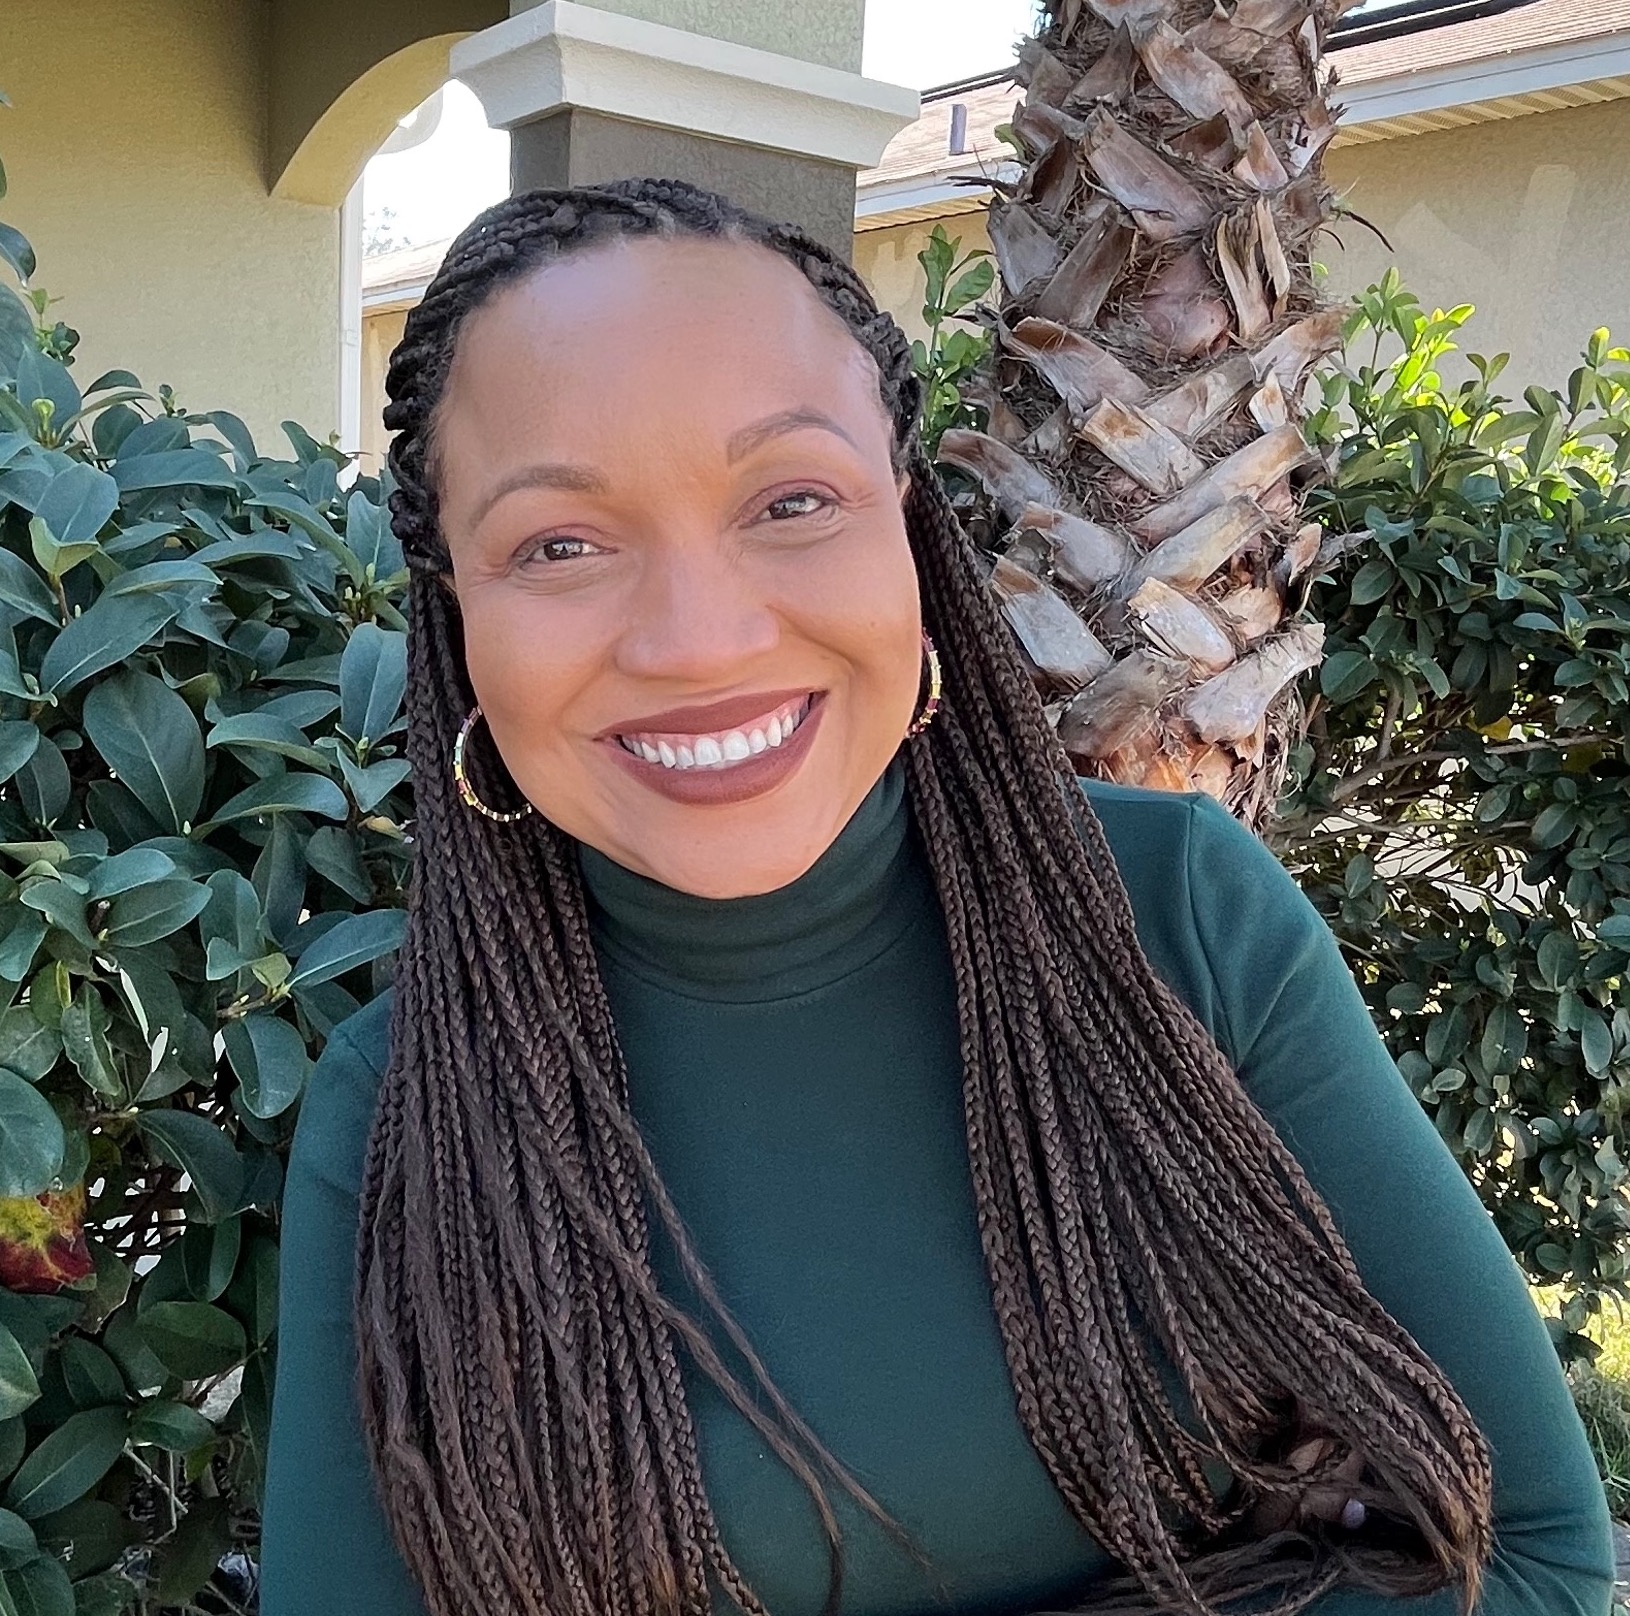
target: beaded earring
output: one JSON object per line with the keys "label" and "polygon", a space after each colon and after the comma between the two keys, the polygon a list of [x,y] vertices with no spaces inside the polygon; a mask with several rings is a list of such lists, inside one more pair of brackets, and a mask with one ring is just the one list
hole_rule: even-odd
{"label": "beaded earring", "polygon": [[932,722],[940,706],[942,690],[941,668],[936,647],[925,628],[922,635],[928,678],[928,691],[926,701],[906,732],[906,738],[910,739],[922,733]]}
{"label": "beaded earring", "polygon": [[464,759],[467,740],[483,711],[478,702],[465,719],[458,734],[453,751],[452,772],[460,798],[469,807],[498,823],[509,823],[519,820],[534,811],[532,803],[527,803],[520,809],[505,813],[493,809],[481,800],[468,779]]}

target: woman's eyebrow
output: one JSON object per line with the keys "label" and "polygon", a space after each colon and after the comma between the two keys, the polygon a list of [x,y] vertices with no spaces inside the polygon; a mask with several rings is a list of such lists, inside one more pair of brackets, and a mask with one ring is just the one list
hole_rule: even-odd
{"label": "woman's eyebrow", "polygon": [[477,525],[497,502],[511,493],[525,488],[548,487],[593,494],[605,494],[609,487],[599,474],[586,468],[562,463],[537,463],[509,472],[489,489],[478,502],[471,521],[472,526]]}
{"label": "woman's eyebrow", "polygon": [[[498,480],[478,501],[470,525],[477,525],[499,500],[520,489],[546,487],[600,495],[609,492],[605,479],[588,468],[569,464],[544,462],[518,468]],[[726,442],[726,459],[732,464],[775,437],[811,427],[833,433],[858,450],[855,440],[836,420],[820,410],[806,407],[780,411],[736,431]]]}
{"label": "woman's eyebrow", "polygon": [[732,464],[773,438],[797,430],[811,427],[833,433],[858,450],[859,446],[851,435],[836,420],[820,410],[809,407],[797,407],[772,414],[733,433],[727,441],[726,450],[727,462]]}

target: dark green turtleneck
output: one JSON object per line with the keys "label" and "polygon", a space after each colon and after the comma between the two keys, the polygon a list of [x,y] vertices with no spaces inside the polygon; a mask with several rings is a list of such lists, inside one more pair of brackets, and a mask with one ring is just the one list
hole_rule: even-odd
{"label": "dark green turtleneck", "polygon": [[[700,1254],[782,1390],[833,1451],[930,1553],[931,1578],[832,1488],[847,1547],[846,1616],[1011,1616],[1068,1605],[1114,1567],[1065,1507],[1021,1430],[991,1308],[968,1177],[950,963],[927,864],[893,768],[814,868],[786,889],[725,902],[682,895],[583,850],[593,932],[629,1071],[631,1105]],[[1612,1564],[1603,1494],[1546,1333],[1492,1224],[1386,1054],[1328,931],[1271,854],[1210,801],[1090,785],[1153,963],[1207,1025],[1334,1210],[1371,1289],[1449,1374],[1491,1441],[1496,1457],[1498,1551],[1479,1610],[1486,1616],[1607,1616]],[[290,1161],[285,1202],[278,1374],[264,1520],[262,1616],[423,1616],[372,1489],[352,1391],[351,1272],[362,1152],[388,1045],[388,995],[338,1028],[310,1080]],[[806,1493],[702,1375],[686,1372],[705,1480],[728,1548],[774,1616],[815,1616],[827,1589],[824,1545]],[[1317,1616],[1451,1616],[1452,1596],[1400,1602],[1340,1589],[1317,1604]],[[691,1305],[664,1236],[653,1249],[660,1280]]]}

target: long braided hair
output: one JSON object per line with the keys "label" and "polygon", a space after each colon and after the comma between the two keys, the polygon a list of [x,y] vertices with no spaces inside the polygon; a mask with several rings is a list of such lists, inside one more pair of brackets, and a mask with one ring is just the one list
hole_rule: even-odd
{"label": "long braided hair", "polygon": [[[734,1563],[705,1493],[679,1367],[686,1352],[807,1488],[828,1539],[828,1614],[839,1606],[843,1550],[825,1485],[837,1485],[909,1553],[922,1552],[781,1396],[699,1260],[629,1111],[626,1075],[588,929],[573,842],[537,813],[503,825],[468,812],[449,777],[452,742],[473,701],[437,509],[433,426],[462,321],[505,283],[611,239],[689,236],[751,243],[787,258],[875,361],[900,465],[910,472],[904,517],[947,687],[938,722],[903,746],[909,793],[943,907],[958,1004],[968,1155],[987,1270],[1020,1420],[1069,1510],[1126,1569],[1079,1608],[1211,1616],[1235,1600],[1291,1616],[1343,1578],[1400,1597],[1456,1584],[1470,1610],[1491,1545],[1489,1454],[1470,1416],[1440,1371],[1367,1291],[1327,1209],[1207,1033],[1146,960],[1102,831],[1076,784],[917,436],[921,396],[904,335],[848,266],[805,234],[677,181],[641,180],[518,195],[487,210],[455,241],[393,354],[388,373],[392,524],[409,560],[409,754],[415,770],[418,854],[391,1021],[391,1050],[365,1158],[355,1292],[362,1422],[394,1535],[433,1616],[705,1616],[717,1591],[751,1616],[765,1609]],[[1375,1533],[1319,1526],[1253,1536],[1253,1507],[1305,1495],[1358,1453]],[[702,1307],[693,1319],[655,1286],[649,1218],[661,1219]],[[500,763],[471,762],[486,800],[517,799]],[[1289,1455],[1312,1432],[1329,1438],[1327,1459],[1304,1471]],[[1182,1416],[1162,1380],[1174,1369],[1192,1409]],[[1220,1464],[1238,1483],[1220,1496],[1206,1470]],[[747,1384],[724,1361],[721,1337],[739,1351]]]}

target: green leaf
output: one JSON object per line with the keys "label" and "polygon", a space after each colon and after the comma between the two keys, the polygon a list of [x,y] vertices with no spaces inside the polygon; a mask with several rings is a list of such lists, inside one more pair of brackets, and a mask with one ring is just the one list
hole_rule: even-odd
{"label": "green leaf", "polygon": [[197,721],[187,702],[158,677],[135,670],[127,670],[99,683],[84,699],[84,727],[101,757],[162,827],[184,835],[198,813],[205,785],[205,753]]}
{"label": "green leaf", "polygon": [[134,568],[107,584],[106,592],[114,595],[173,590],[183,592],[194,587],[217,589],[220,583],[218,575],[210,568],[190,559],[171,559],[151,562]]}
{"label": "green leaf", "polygon": [[117,508],[120,491],[112,477],[91,465],[76,461],[59,470],[35,510],[35,519],[43,522],[58,546],[73,546],[94,541]]}
{"label": "green leaf", "polygon": [[365,964],[400,946],[407,918],[404,910],[384,909],[345,917],[305,949],[289,979],[289,987],[309,986],[330,980],[360,965]]}
{"label": "green leaf", "polygon": [[1379,677],[1379,671],[1371,658],[1365,652],[1346,650],[1333,653],[1320,668],[1320,687],[1326,699],[1333,703],[1343,703],[1354,699]]}
{"label": "green leaf", "polygon": [[1530,834],[1535,845],[1541,848],[1552,848],[1558,846],[1572,835],[1578,827],[1579,817],[1578,807],[1574,803],[1561,802],[1551,804],[1537,816]]}
{"label": "green leaf", "polygon": [[65,1566],[53,1555],[45,1554],[23,1566],[0,1573],[7,1594],[18,1616],[77,1616],[75,1595]]}
{"label": "green leaf", "polygon": [[243,1183],[243,1162],[233,1144],[216,1125],[196,1113],[167,1109],[142,1112],[137,1123],[163,1158],[186,1171],[203,1203],[207,1221],[215,1222],[234,1212]]}
{"label": "green leaf", "polygon": [[990,258],[983,258],[954,281],[945,296],[943,307],[946,313],[954,313],[987,293],[994,284],[995,274],[994,266]]}
{"label": "green leaf", "polygon": [[39,744],[40,732],[35,724],[24,721],[0,721],[0,783],[10,780],[32,756]]}
{"label": "green leaf", "polygon": [[1577,945],[1565,931],[1552,931],[1543,938],[1537,950],[1536,962],[1542,978],[1548,987],[1557,988],[1570,978],[1578,963],[1579,955]]}
{"label": "green leaf", "polygon": [[[32,1085],[12,1071],[0,1067],[0,1197],[34,1196],[46,1190],[61,1168],[66,1139],[59,1117],[45,1098]],[[0,1419],[16,1412],[5,1392],[4,1338],[0,1336]]]}
{"label": "green leaf", "polygon": [[9,1420],[31,1406],[39,1398],[40,1390],[36,1376],[26,1352],[8,1327],[0,1322],[0,1421]]}
{"label": "green leaf", "polygon": [[207,747],[236,746],[265,751],[284,756],[318,770],[326,769],[329,761],[296,725],[281,715],[262,711],[251,711],[223,719],[210,730],[206,742]]}
{"label": "green leaf", "polygon": [[44,918],[31,911],[13,908],[11,912],[10,922],[0,940],[0,980],[20,982],[29,974],[34,956],[48,931]]}
{"label": "green leaf", "polygon": [[1384,597],[1390,590],[1397,576],[1392,562],[1386,558],[1378,557],[1366,562],[1353,577],[1349,585],[1349,598],[1354,606],[1368,605]]}
{"label": "green leaf", "polygon": [[103,595],[81,616],[70,621],[50,645],[41,664],[41,686],[61,696],[88,677],[124,660],[145,644],[176,615],[177,603],[168,597]]}
{"label": "green leaf", "polygon": [[11,551],[0,547],[0,601],[29,617],[56,626],[60,620],[57,604],[47,584],[29,563]]}
{"label": "green leaf", "polygon": [[1526,1052],[1528,1036],[1527,1026],[1516,1006],[1502,1002],[1495,1005],[1489,1013],[1480,1046],[1480,1053],[1485,1069],[1491,1074],[1514,1072],[1518,1068]]}
{"label": "green leaf", "polygon": [[0,255],[10,266],[20,281],[27,283],[35,272],[37,266],[34,252],[26,237],[12,226],[0,223]]}
{"label": "green leaf", "polygon": [[148,1395],[161,1389],[171,1377],[162,1364],[152,1355],[140,1333],[137,1306],[127,1303],[116,1309],[107,1321],[102,1337],[103,1346],[119,1364],[128,1384],[140,1395]]}
{"label": "green leaf", "polygon": [[185,1231],[179,1244],[183,1273],[191,1300],[214,1301],[225,1291],[234,1271],[242,1244],[243,1228],[242,1219],[235,1215],[214,1226],[194,1224]]}
{"label": "green leaf", "polygon": [[399,712],[406,686],[406,634],[383,630],[373,623],[363,623],[353,631],[342,655],[340,669],[341,727],[355,742],[376,741],[389,728]]}
{"label": "green leaf", "polygon": [[362,768],[341,752],[339,759],[341,771],[360,812],[367,813],[377,806],[394,788],[407,778],[410,772],[410,764],[406,759],[392,758],[382,759]]}
{"label": "green leaf", "polygon": [[25,1519],[33,1520],[67,1506],[95,1486],[117,1460],[124,1447],[128,1430],[128,1415],[123,1408],[104,1407],[76,1413],[50,1432],[18,1469],[5,1494],[6,1506]]}
{"label": "green leaf", "polygon": [[349,812],[345,795],[333,781],[317,774],[289,771],[262,779],[236,795],[212,816],[207,829],[241,818],[286,812],[304,812],[342,821]]}
{"label": "green leaf", "polygon": [[81,1337],[71,1336],[59,1348],[59,1358],[69,1395],[78,1406],[89,1408],[108,1405],[124,1405],[128,1394],[121,1374],[111,1357],[96,1344]]}
{"label": "green leaf", "polygon": [[109,1018],[99,991],[90,983],[86,983],[65,1009],[62,1017],[61,1036],[64,1049],[85,1083],[94,1091],[110,1098],[122,1098],[122,1088],[107,1035]]}
{"label": "green leaf", "polygon": [[135,888],[175,876],[178,868],[171,857],[157,848],[138,846],[112,856],[100,862],[90,875],[87,896],[93,902],[104,900]]}
{"label": "green leaf", "polygon": [[238,491],[242,482],[218,456],[197,448],[185,448],[129,456],[123,455],[114,463],[112,474],[121,493],[182,488],[190,486]]}
{"label": "green leaf", "polygon": [[254,1117],[268,1119],[281,1115],[300,1096],[312,1066],[302,1036],[291,1023],[270,1013],[255,1013],[228,1023],[223,1036],[228,1057],[240,1081],[244,1107]]}
{"label": "green leaf", "polygon": [[241,1363],[248,1353],[248,1342],[241,1323],[210,1303],[171,1300],[156,1302],[139,1313],[139,1329],[153,1355],[173,1374],[187,1380],[223,1373]]}
{"label": "green leaf", "polygon": [[343,827],[323,826],[314,832],[306,845],[306,859],[311,868],[360,904],[371,904],[374,900],[372,885],[362,867],[354,834]]}
{"label": "green leaf", "polygon": [[12,1005],[0,1014],[0,1066],[27,1079],[31,1083],[42,1080],[50,1071],[62,1049],[59,1034],[38,1020],[25,1005]]}
{"label": "green leaf", "polygon": [[1596,934],[1599,941],[1624,949],[1630,950],[1630,914],[1610,915],[1602,920],[1597,927]]}
{"label": "green leaf", "polygon": [[275,1332],[278,1322],[279,1270],[279,1249],[275,1241],[264,1235],[254,1235],[247,1241],[236,1272],[226,1292],[225,1298],[234,1314],[243,1321],[251,1339],[257,1346],[265,1343]]}
{"label": "green leaf", "polygon": [[39,743],[27,761],[14,776],[16,794],[35,825],[50,827],[61,815],[71,802],[72,784],[66,762],[59,748],[49,737],[42,735]]}
{"label": "green leaf", "polygon": [[40,1552],[32,1527],[12,1511],[0,1509],[0,1569],[10,1569],[35,1558]]}
{"label": "green leaf", "polygon": [[155,1558],[155,1566],[158,1573],[157,1601],[166,1608],[190,1606],[195,1596],[208,1580],[221,1556],[232,1546],[232,1535],[228,1499],[218,1496],[195,1501]]}
{"label": "green leaf", "polygon": [[1581,1052],[1588,1071],[1595,1076],[1605,1076],[1612,1065],[1614,1045],[1613,1035],[1607,1020],[1594,1010],[1585,1009],[1580,1012],[1579,1032]]}
{"label": "green leaf", "polygon": [[132,1444],[154,1446],[176,1453],[188,1453],[216,1435],[214,1425],[194,1408],[182,1403],[165,1400],[154,1400],[143,1404],[132,1422],[130,1437]]}
{"label": "green leaf", "polygon": [[72,1568],[76,1578],[74,1591],[76,1598],[84,1586],[82,1579],[113,1564],[126,1547],[139,1538],[139,1528],[112,1503],[104,1499],[83,1499],[42,1519],[35,1523],[41,1547]]}
{"label": "green leaf", "polygon": [[0,1481],[10,1475],[21,1460],[26,1442],[25,1422],[19,1414],[6,1419],[0,1419]]}
{"label": "green leaf", "polygon": [[164,879],[123,893],[113,899],[104,922],[104,937],[108,945],[116,947],[139,946],[173,934],[198,916],[209,901],[209,889],[199,883],[182,879]]}

